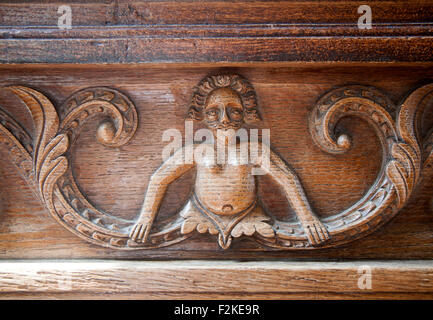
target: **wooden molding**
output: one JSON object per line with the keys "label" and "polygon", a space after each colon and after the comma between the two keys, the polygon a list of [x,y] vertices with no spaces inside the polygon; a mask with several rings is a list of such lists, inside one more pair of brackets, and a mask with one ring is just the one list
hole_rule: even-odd
{"label": "wooden molding", "polygon": [[[0,262],[0,298],[4,299],[17,297],[46,298],[82,298],[99,299],[103,298],[180,299],[265,299],[269,297],[276,299],[318,299],[389,298],[393,299],[418,298],[430,298],[433,293],[433,263],[429,261],[387,261],[339,262],[284,262],[280,261],[266,262],[198,261],[155,261],[151,262],[82,260],[78,261],[15,261]],[[371,289],[360,287],[359,280],[367,268],[371,275]]]}
{"label": "wooden molding", "polygon": [[373,28],[369,30],[358,30],[357,23],[359,16],[356,9],[365,3],[361,1],[264,1],[237,1],[228,5],[222,1],[202,1],[193,3],[188,1],[136,1],[124,3],[112,0],[102,3],[95,1],[69,3],[73,16],[71,30],[61,30],[57,29],[58,5],[37,1],[22,3],[11,2],[2,3],[0,14],[0,63],[97,63],[101,64],[112,63],[130,64],[135,63],[210,63],[279,62],[433,62],[433,56],[430,50],[433,32],[431,14],[433,7],[430,1],[403,2],[395,1],[369,1],[373,14]]}

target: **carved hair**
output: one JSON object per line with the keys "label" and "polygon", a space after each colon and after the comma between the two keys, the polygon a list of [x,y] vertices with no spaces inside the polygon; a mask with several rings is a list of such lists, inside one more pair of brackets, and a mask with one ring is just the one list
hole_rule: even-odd
{"label": "carved hair", "polygon": [[195,87],[188,113],[187,119],[201,121],[203,118],[202,112],[208,96],[214,91],[221,88],[229,88],[235,91],[241,99],[244,110],[244,121],[248,123],[261,120],[258,110],[256,94],[252,85],[247,80],[236,74],[232,74],[230,75],[223,75],[209,76],[204,79]]}

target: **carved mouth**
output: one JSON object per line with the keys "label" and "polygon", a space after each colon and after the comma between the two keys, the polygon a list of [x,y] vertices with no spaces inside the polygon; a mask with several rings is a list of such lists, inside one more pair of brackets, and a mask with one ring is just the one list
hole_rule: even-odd
{"label": "carved mouth", "polygon": [[209,128],[213,129],[226,131],[230,129],[238,130],[241,126],[241,123],[235,123],[223,124],[216,122],[209,122],[208,125]]}

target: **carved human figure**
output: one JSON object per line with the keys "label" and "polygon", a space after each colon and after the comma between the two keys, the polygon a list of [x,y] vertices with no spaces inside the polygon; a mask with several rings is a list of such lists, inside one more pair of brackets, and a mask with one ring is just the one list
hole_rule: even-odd
{"label": "carved human figure", "polygon": [[[219,244],[225,248],[230,245],[232,236],[249,235],[253,232],[262,230],[262,235],[273,237],[273,230],[269,227],[264,231],[259,226],[269,219],[257,201],[257,180],[251,169],[259,167],[272,177],[283,189],[288,201],[296,213],[299,220],[311,245],[319,245],[329,239],[328,231],[311,209],[299,180],[294,172],[277,154],[270,150],[268,154],[268,165],[263,165],[265,161],[262,142],[235,142],[236,155],[242,154],[241,149],[247,144],[250,151],[253,143],[256,143],[257,154],[250,154],[249,161],[243,161],[242,156],[230,158],[226,148],[230,141],[236,141],[236,133],[244,124],[259,120],[255,92],[250,83],[237,75],[223,75],[205,78],[198,86],[193,96],[188,118],[192,120],[204,121],[213,134],[216,143],[210,145],[214,152],[204,152],[203,143],[193,145],[194,155],[200,147],[201,160],[195,158],[190,164],[184,161],[185,147],[178,151],[161,165],[151,177],[143,205],[137,222],[130,232],[130,239],[141,244],[147,241],[161,202],[169,184],[191,169],[196,168],[196,178],[192,196],[180,213],[182,217],[200,220],[199,214],[206,216],[211,223],[196,223],[198,232],[208,232],[212,234],[219,234]],[[236,229],[236,225],[246,220],[249,215],[257,221],[252,231]]]}

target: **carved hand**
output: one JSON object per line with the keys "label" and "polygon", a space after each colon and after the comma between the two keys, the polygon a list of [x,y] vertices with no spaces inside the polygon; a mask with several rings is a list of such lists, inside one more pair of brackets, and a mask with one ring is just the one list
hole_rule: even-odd
{"label": "carved hand", "polygon": [[326,228],[323,224],[317,217],[312,216],[306,219],[301,219],[301,222],[303,226],[304,230],[311,245],[319,245],[325,242],[330,239],[330,236],[327,229]]}
{"label": "carved hand", "polygon": [[134,242],[144,243],[146,242],[150,232],[154,218],[154,216],[150,213],[144,213],[139,219],[132,229],[129,236],[130,236],[131,240],[136,241]]}

